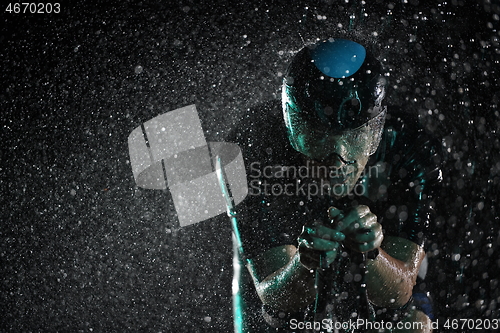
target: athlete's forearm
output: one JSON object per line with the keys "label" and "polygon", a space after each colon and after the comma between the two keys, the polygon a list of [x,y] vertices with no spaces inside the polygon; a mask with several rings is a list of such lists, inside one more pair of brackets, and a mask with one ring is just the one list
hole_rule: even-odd
{"label": "athlete's forearm", "polygon": [[291,259],[285,266],[268,276],[260,282],[256,282],[256,290],[263,303],[277,309],[291,312],[298,311],[314,301],[315,296],[314,279],[314,273],[304,267],[300,262],[298,250]]}
{"label": "athlete's forearm", "polygon": [[371,302],[378,306],[383,306],[393,308],[397,308],[406,304],[409,300],[412,294],[412,289],[415,284],[418,271],[419,263],[422,258],[418,258],[413,262],[404,262],[394,258],[382,249],[379,249],[379,255],[373,260],[368,260],[367,267],[366,282],[368,295]]}

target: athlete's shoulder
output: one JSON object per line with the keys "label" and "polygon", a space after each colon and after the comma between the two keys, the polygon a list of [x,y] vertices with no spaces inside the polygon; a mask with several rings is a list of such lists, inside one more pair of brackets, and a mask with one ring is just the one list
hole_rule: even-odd
{"label": "athlete's shoulder", "polygon": [[440,182],[442,177],[441,172],[441,142],[433,133],[426,130],[419,120],[419,116],[408,112],[399,112],[395,111],[388,115],[385,126],[383,137],[380,145],[373,159],[379,161],[383,161],[389,164],[393,169],[397,170],[397,176],[407,175],[410,181],[417,179],[426,180],[427,183]]}

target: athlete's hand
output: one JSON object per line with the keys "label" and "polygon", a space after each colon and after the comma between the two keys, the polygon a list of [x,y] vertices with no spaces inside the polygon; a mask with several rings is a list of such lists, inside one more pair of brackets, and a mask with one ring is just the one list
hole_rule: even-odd
{"label": "athlete's hand", "polygon": [[345,236],[343,243],[345,246],[355,251],[364,253],[380,247],[383,239],[382,226],[377,220],[377,216],[371,212],[368,206],[360,205],[345,213],[334,207],[330,207],[329,212],[330,217],[333,221],[333,227],[337,230],[341,231]]}
{"label": "athlete's hand", "polygon": [[330,265],[335,259],[338,253],[339,243],[345,239],[345,235],[331,226],[326,226],[317,221],[304,225],[302,232],[298,238],[299,245],[298,249],[300,257],[300,261],[303,266],[310,270],[318,268],[322,264],[320,259],[322,255],[326,263],[323,264]]}

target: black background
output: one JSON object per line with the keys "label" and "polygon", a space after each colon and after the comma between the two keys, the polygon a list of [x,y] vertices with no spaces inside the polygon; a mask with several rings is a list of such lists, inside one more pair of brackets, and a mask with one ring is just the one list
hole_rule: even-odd
{"label": "black background", "polygon": [[0,332],[72,331],[225,332],[232,330],[231,305],[232,253],[230,227],[224,215],[180,229],[167,192],[140,189],[135,185],[128,157],[127,136],[140,124],[164,112],[196,103],[208,141],[223,141],[246,109],[279,97],[281,75],[293,53],[306,43],[342,34],[349,26],[349,15],[356,15],[354,30],[381,45],[385,52],[385,65],[391,69],[389,103],[419,115],[428,132],[443,141],[444,187],[435,202],[437,216],[428,244],[431,267],[428,282],[441,323],[447,318],[498,318],[500,297],[497,287],[499,267],[498,189],[500,180],[498,67],[500,56],[498,27],[500,11],[498,1],[369,1],[330,1],[309,2],[268,1],[217,3],[212,1],[83,3],[61,4],[61,14],[8,13],[2,7],[1,56],[1,155]]}

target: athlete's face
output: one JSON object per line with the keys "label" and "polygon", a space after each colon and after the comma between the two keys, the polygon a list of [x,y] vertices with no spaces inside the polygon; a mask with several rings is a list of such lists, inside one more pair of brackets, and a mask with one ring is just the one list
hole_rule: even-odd
{"label": "athlete's face", "polygon": [[330,184],[330,193],[333,197],[340,198],[346,196],[353,190],[367,163],[370,155],[372,137],[367,129],[361,128],[354,130],[337,133],[317,123],[313,124],[309,123],[303,119],[298,119],[289,119],[289,135],[295,149],[304,155],[306,159],[312,161],[308,164],[313,170],[315,175],[322,180]]}

